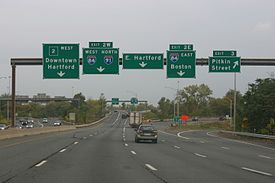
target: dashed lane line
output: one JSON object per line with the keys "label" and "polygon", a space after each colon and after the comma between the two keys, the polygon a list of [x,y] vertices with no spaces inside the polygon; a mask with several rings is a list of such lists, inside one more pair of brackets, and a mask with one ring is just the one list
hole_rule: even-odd
{"label": "dashed lane line", "polygon": [[62,153],[66,151],[66,150],[67,149],[63,149],[58,152]]}
{"label": "dashed lane line", "polygon": [[145,164],[145,166],[149,169],[153,171],[157,171],[157,169],[151,165],[149,164]]}
{"label": "dashed lane line", "polygon": [[245,167],[241,167],[242,170],[244,170],[254,173],[263,175],[268,176],[274,176],[270,173],[265,172],[257,170],[256,170],[249,168]]}
{"label": "dashed lane line", "polygon": [[39,167],[41,166],[47,162],[48,161],[44,160],[42,161],[34,166]]}
{"label": "dashed lane line", "polygon": [[257,156],[263,158],[268,159],[273,159],[271,157],[263,155],[259,155]]}
{"label": "dashed lane line", "polygon": [[75,145],[79,143],[80,142],[74,142]]}
{"label": "dashed lane line", "polygon": [[174,148],[180,149],[180,147],[178,146],[174,146]]}
{"label": "dashed lane line", "polygon": [[222,149],[229,150],[231,148],[227,147],[223,147],[225,146],[221,147]]}
{"label": "dashed lane line", "polygon": [[195,155],[203,158],[206,158],[207,156],[197,153],[194,153]]}
{"label": "dashed lane line", "polygon": [[135,151],[131,151],[132,154],[136,155],[136,152]]}

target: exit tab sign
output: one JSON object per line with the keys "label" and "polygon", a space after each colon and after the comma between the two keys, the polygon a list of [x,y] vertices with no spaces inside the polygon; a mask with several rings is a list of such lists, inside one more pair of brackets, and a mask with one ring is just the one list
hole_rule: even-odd
{"label": "exit tab sign", "polygon": [[221,56],[222,57],[227,56],[236,57],[237,55],[237,51],[233,50],[214,50],[213,53],[214,58],[216,56]]}
{"label": "exit tab sign", "polygon": [[170,44],[169,46],[169,50],[177,50],[181,51],[182,49],[182,51],[186,50],[191,51],[193,50],[193,45],[191,44]]}
{"label": "exit tab sign", "polygon": [[113,42],[89,42],[89,48],[113,48]]}

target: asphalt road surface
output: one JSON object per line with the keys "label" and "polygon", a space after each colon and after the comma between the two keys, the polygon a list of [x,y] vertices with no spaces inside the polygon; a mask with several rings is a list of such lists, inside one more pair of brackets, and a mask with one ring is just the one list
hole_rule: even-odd
{"label": "asphalt road surface", "polygon": [[242,182],[256,183],[275,182],[275,149],[225,139],[217,137],[211,133],[204,131],[199,131],[187,132],[179,134],[172,134],[160,131],[165,123],[155,123],[160,130],[158,143],[154,144],[149,142],[139,143],[134,143],[134,130],[128,126],[128,119],[121,119],[121,113],[117,112],[104,120],[103,123],[94,127],[79,129],[66,132],[34,136],[5,140],[0,141],[0,182],[44,183],[73,183],[77,182],[86,183],[156,183],[167,182],[171,183],[188,182],[202,182],[204,183],[223,182],[233,183]]}

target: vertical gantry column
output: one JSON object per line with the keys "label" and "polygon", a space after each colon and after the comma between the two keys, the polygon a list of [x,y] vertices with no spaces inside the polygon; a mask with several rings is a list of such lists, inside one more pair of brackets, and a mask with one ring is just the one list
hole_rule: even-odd
{"label": "vertical gantry column", "polygon": [[16,95],[16,65],[14,64],[12,64],[12,109],[11,113],[12,111],[11,118],[12,123],[11,126],[13,127],[15,126],[16,118],[16,99],[15,101]]}

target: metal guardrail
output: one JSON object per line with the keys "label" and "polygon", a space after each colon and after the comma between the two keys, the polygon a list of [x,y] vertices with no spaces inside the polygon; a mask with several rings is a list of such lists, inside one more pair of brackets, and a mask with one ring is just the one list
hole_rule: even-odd
{"label": "metal guardrail", "polygon": [[233,134],[243,136],[258,138],[266,139],[275,140],[275,136],[269,135],[265,135],[252,133],[244,132],[240,132],[226,131],[222,130],[219,132]]}

